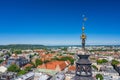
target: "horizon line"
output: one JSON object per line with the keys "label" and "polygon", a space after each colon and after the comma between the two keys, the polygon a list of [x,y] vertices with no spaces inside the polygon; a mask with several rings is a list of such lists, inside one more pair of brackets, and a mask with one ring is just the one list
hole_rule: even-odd
{"label": "horizon line", "polygon": [[[81,46],[81,44],[67,44],[61,45],[63,44],[59,45],[61,44],[52,44],[54,45],[50,44],[46,45],[48,44],[0,44],[0,46],[4,46],[13,45],[35,45],[48,46]],[[100,46],[120,46],[120,44],[86,44],[86,46],[97,46],[95,45]]]}

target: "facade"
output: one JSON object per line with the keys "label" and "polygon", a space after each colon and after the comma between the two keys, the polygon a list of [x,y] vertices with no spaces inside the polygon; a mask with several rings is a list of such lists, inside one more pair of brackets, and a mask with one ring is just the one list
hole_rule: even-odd
{"label": "facade", "polygon": [[11,72],[6,72],[0,75],[0,80],[13,80],[17,77],[17,73]]}
{"label": "facade", "polygon": [[3,66],[0,66],[0,73],[3,73],[7,71],[7,68]]}
{"label": "facade", "polygon": [[15,64],[20,67],[21,67],[25,65],[29,62],[28,59],[27,59],[23,57],[18,57],[16,58],[13,57],[9,58],[7,62],[7,66],[10,66],[11,64]]}
{"label": "facade", "polygon": [[44,73],[39,72],[35,72],[34,75],[34,79],[31,80],[51,80],[51,76],[48,75]]}
{"label": "facade", "polygon": [[16,78],[13,80],[34,80],[34,75],[36,75],[32,72],[30,72],[26,74]]}
{"label": "facade", "polygon": [[65,74],[63,73],[58,73],[50,80],[65,80]]}

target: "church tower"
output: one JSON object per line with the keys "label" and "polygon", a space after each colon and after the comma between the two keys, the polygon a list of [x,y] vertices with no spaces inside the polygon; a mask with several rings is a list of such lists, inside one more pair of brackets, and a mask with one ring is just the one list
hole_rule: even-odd
{"label": "church tower", "polygon": [[90,59],[88,59],[90,55],[86,52],[85,46],[86,36],[84,31],[85,29],[84,23],[86,19],[85,20],[85,16],[83,20],[82,33],[81,37],[82,41],[82,52],[83,50],[84,54],[79,53],[78,55],[77,53],[78,59],[78,61],[76,63],[76,71],[75,75],[74,80],[95,80],[92,76],[92,69],[91,65],[92,63],[88,60]]}

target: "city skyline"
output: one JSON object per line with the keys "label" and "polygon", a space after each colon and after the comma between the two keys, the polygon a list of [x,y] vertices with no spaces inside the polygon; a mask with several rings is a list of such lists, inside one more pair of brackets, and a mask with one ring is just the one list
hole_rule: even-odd
{"label": "city skyline", "polygon": [[82,15],[85,14],[88,19],[85,24],[85,32],[87,35],[87,39],[86,43],[92,45],[96,44],[97,45],[120,45],[120,36],[119,38],[120,32],[119,33],[120,26],[119,22],[120,16],[120,10],[119,12],[120,7],[119,5],[120,1],[116,0],[108,0],[110,1],[104,0],[90,0],[92,1],[86,0],[50,0],[52,1],[46,0],[40,0],[42,1],[36,0],[14,0],[8,1],[10,0],[3,0],[5,1],[0,1],[0,7],[1,12],[0,15],[0,28],[1,26],[0,33],[0,45],[13,44],[32,44],[53,45],[77,45],[81,44],[80,37],[81,33],[82,21]]}

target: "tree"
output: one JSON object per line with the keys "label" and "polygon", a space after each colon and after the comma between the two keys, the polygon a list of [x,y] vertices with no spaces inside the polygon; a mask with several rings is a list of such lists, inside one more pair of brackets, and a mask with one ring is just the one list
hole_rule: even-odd
{"label": "tree", "polygon": [[35,64],[36,68],[38,65],[42,65],[43,62],[39,59],[36,59]]}
{"label": "tree", "polygon": [[21,54],[23,52],[21,50],[20,50],[13,51],[17,54]]}
{"label": "tree", "polygon": [[96,74],[96,79],[98,79],[103,80],[103,76],[100,74]]}
{"label": "tree", "polygon": [[55,56],[55,57],[50,60],[59,60],[59,58]]}
{"label": "tree", "polygon": [[0,60],[0,65],[3,61],[5,60]]}
{"label": "tree", "polygon": [[33,65],[32,67],[35,68],[36,66],[35,67],[36,64],[32,62],[29,63]]}
{"label": "tree", "polygon": [[97,62],[97,64],[101,64],[109,62],[105,59],[98,59]]}
{"label": "tree", "polygon": [[64,48],[60,48],[62,49],[60,50],[67,51],[67,48],[65,47]]}
{"label": "tree", "polygon": [[27,72],[31,70],[31,67],[26,67],[25,70]]}
{"label": "tree", "polygon": [[66,56],[61,58],[56,57],[52,58],[52,60],[65,61],[70,61],[71,65],[75,64],[74,63],[74,59],[71,57]]}
{"label": "tree", "polygon": [[109,61],[105,59],[102,59],[103,64],[104,63],[107,63]]}
{"label": "tree", "polygon": [[7,56],[11,56],[10,52],[5,53],[9,55]]}
{"label": "tree", "polygon": [[114,59],[113,59],[111,63],[113,67],[114,66],[115,66],[120,63],[120,62]]}
{"label": "tree", "polygon": [[9,66],[7,70],[13,72],[19,72],[20,70],[20,68],[15,64],[13,64]]}
{"label": "tree", "polygon": [[25,70],[21,70],[18,72],[18,76],[26,74],[26,71]]}
{"label": "tree", "polygon": [[70,55],[74,55],[76,53],[69,53]]}
{"label": "tree", "polygon": [[44,63],[46,63],[51,62],[49,60],[45,60]]}
{"label": "tree", "polygon": [[98,68],[94,65],[91,66],[96,70],[98,70]]}
{"label": "tree", "polygon": [[67,57],[63,57],[60,59],[58,60],[65,61],[69,60],[71,63],[72,66],[74,63],[74,59],[71,57],[65,56]]}
{"label": "tree", "polygon": [[97,64],[102,64],[102,60],[97,60]]}
{"label": "tree", "polygon": [[55,51],[51,51],[51,53],[55,53]]}

